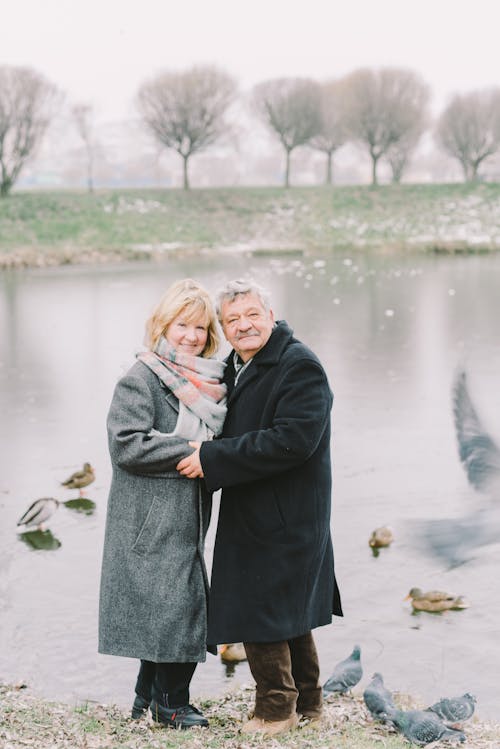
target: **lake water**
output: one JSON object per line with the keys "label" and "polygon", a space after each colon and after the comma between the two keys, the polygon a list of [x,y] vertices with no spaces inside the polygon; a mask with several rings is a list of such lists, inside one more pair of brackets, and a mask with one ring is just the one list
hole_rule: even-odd
{"label": "lake water", "polygon": [[[469,485],[458,458],[450,400],[451,386],[457,364],[467,368],[472,396],[492,436],[500,436],[500,256],[368,256],[354,252],[323,256],[287,256],[275,257],[235,255],[166,258],[163,262],[110,267],[78,267],[12,272],[0,276],[0,395],[1,417],[0,488],[0,680],[14,682],[23,680],[39,694],[67,701],[96,700],[130,706],[137,662],[96,654],[98,586],[110,469],[104,422],[115,382],[131,363],[141,345],[144,321],[163,290],[176,278],[192,275],[214,290],[227,278],[250,274],[270,289],[277,318],[285,318],[297,333],[322,359],[335,393],[332,452],[334,461],[333,530],[338,578],[346,616],[316,631],[323,681],[356,642],[360,644],[365,675],[360,690],[375,670],[383,673],[388,689],[412,693],[426,702],[471,691],[478,696],[477,714],[484,719],[500,720],[498,689],[500,597],[498,587],[499,545],[485,547],[474,561],[452,570],[415,550],[408,519],[463,514],[482,501]],[[60,547],[53,551],[34,550],[16,534],[16,521],[35,498],[51,495],[64,500],[76,495],[62,488],[59,482],[88,459],[95,466],[97,478],[85,494],[97,504],[95,513],[87,516],[60,507],[48,524]],[[413,614],[403,599],[411,587],[450,589],[470,600],[470,609],[445,615]],[[246,662],[238,665],[232,674],[211,654],[194,676],[192,697],[222,693],[251,679]],[[373,528],[390,523],[396,536],[393,545],[374,558],[367,542]],[[214,534],[213,522],[206,545],[209,564]]]}

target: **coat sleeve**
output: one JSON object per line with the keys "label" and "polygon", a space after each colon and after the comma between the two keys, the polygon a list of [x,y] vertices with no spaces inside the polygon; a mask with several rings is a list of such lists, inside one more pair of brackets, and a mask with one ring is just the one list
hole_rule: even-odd
{"label": "coat sleeve", "polygon": [[179,437],[150,436],[149,433],[155,425],[154,400],[148,385],[141,377],[126,375],[117,383],[107,419],[109,447],[112,462],[131,474],[161,477],[165,474],[176,473],[176,466],[179,460],[193,452],[187,440]]}
{"label": "coat sleeve", "polygon": [[269,477],[300,465],[313,455],[329,423],[333,398],[324,371],[319,363],[306,359],[293,363],[283,375],[275,396],[276,406],[270,427],[248,432],[238,437],[224,438],[202,443],[200,457],[207,487],[212,491]]}

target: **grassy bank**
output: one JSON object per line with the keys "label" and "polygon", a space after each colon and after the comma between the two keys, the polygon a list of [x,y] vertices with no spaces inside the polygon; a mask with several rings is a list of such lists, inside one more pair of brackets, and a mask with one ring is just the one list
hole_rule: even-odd
{"label": "grassy bank", "polygon": [[0,201],[0,267],[108,261],[148,257],[177,250],[210,248],[218,250],[225,248],[254,250],[280,248],[329,250],[348,247],[391,250],[403,248],[444,251],[500,249],[500,184],[472,185],[409,185],[377,187],[357,186],[294,188],[242,188],[183,191],[177,190],[103,190],[91,195],[73,192],[16,192]]}
{"label": "grassy bank", "polygon": [[[5,749],[18,749],[25,746],[49,749],[164,749],[172,747],[187,749],[248,749],[255,747],[301,749],[400,749],[408,748],[408,743],[392,729],[371,721],[360,696],[344,696],[330,697],[325,709],[325,717],[319,727],[313,727],[306,721],[302,721],[297,730],[277,738],[264,740],[239,734],[238,729],[250,710],[253,690],[244,689],[215,701],[203,701],[200,705],[210,722],[210,728],[181,732],[156,726],[149,718],[133,721],[117,707],[94,704],[72,706],[43,701],[29,694],[27,690],[0,685],[0,748]],[[466,746],[476,749],[497,749],[500,741],[500,726],[482,724],[474,718],[463,726],[467,737]],[[408,698],[397,696],[397,701],[404,710],[411,706]]]}

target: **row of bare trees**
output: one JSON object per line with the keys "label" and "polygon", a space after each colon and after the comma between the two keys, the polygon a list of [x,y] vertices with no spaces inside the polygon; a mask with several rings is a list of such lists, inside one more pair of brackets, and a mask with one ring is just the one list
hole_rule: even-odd
{"label": "row of bare trees", "polygon": [[[251,109],[281,143],[285,158],[285,186],[290,184],[291,155],[298,146],[308,146],[326,155],[326,183],[332,183],[332,162],[335,154],[346,142],[356,143],[368,153],[372,166],[372,184],[378,184],[377,168],[382,158],[390,165],[393,181],[399,182],[424,131],[429,128],[429,88],[418,74],[410,70],[396,68],[358,69],[343,78],[322,83],[306,78],[281,78],[258,83],[247,98]],[[182,159],[184,188],[189,189],[189,161],[192,156],[209,148],[231,130],[226,114],[237,95],[236,82],[230,75],[213,67],[203,66],[180,72],[165,72],[143,83],[136,96],[137,108],[148,131],[163,148],[176,150]],[[62,97],[53,84],[32,69],[3,66],[0,71],[0,195],[8,195],[26,162],[35,152]],[[465,180],[477,180],[479,167],[500,149],[500,88],[454,96],[439,118],[434,130],[437,143],[462,166]],[[92,107],[83,104],[72,107],[73,119],[86,151],[88,189],[93,190],[94,141],[92,131]]]}

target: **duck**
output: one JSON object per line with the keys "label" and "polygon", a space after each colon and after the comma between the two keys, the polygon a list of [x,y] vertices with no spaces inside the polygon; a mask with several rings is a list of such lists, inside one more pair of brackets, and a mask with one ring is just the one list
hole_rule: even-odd
{"label": "duck", "polygon": [[390,545],[394,539],[393,530],[388,526],[381,526],[373,531],[368,542],[370,547],[375,548],[381,548],[386,547]]}
{"label": "duck", "polygon": [[419,587],[413,587],[405,598],[405,600],[410,600],[414,610],[432,612],[436,613],[448,610],[468,608],[469,605],[462,596],[457,596],[454,594],[436,590],[431,590],[424,593]]}
{"label": "duck", "polygon": [[232,663],[241,662],[247,660],[247,658],[243,643],[237,643],[221,644],[219,653],[222,661],[228,663]]}
{"label": "duck", "polygon": [[17,526],[35,527],[40,530],[45,522],[53,515],[60,505],[60,501],[52,497],[43,497],[34,501],[22,516],[17,523]]}
{"label": "duck", "polygon": [[61,485],[69,489],[79,489],[79,495],[82,496],[82,488],[87,486],[95,480],[95,475],[94,470],[90,463],[85,462],[82,469],[71,474],[65,481],[61,482]]}
{"label": "duck", "polygon": [[350,691],[361,680],[363,672],[360,659],[361,651],[359,645],[355,645],[350,656],[336,664],[332,674],[323,686],[323,695],[326,696],[333,693],[338,693],[342,694]]}

